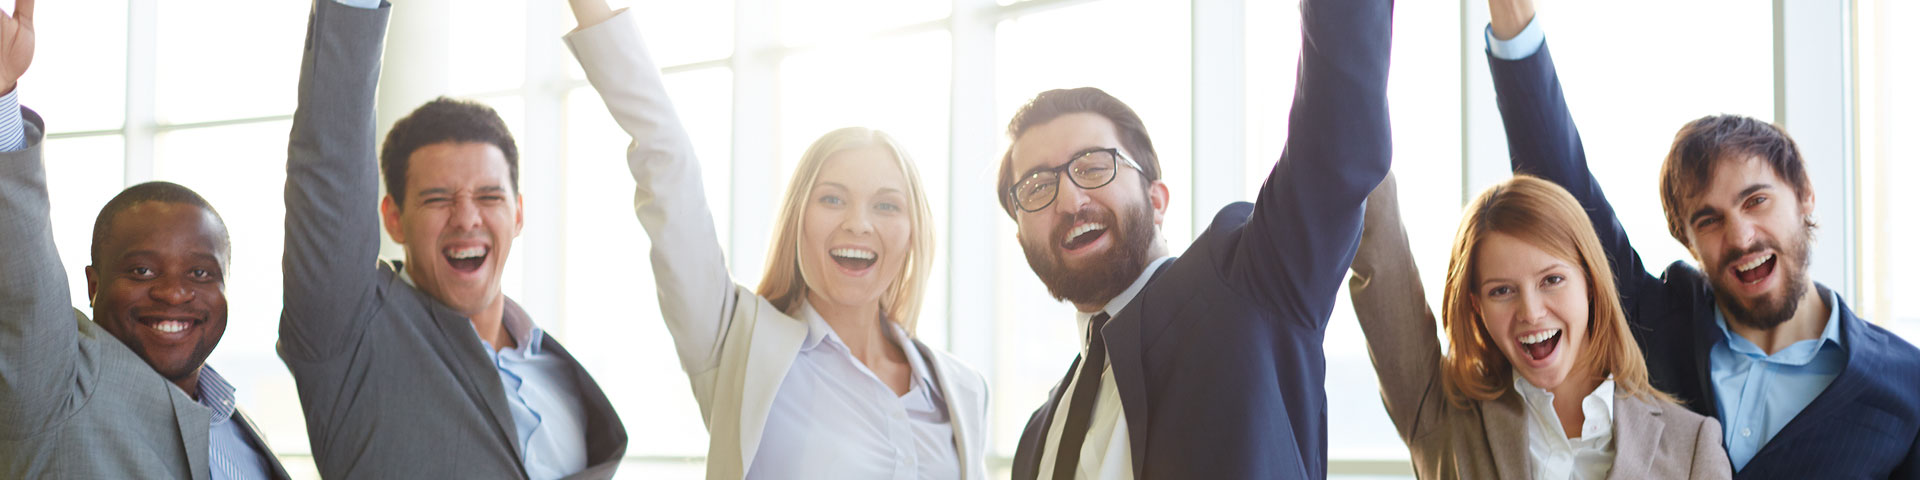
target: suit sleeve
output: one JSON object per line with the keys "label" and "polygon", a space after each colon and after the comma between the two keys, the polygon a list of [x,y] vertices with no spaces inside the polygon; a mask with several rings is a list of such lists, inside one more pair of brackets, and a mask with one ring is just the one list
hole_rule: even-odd
{"label": "suit sleeve", "polygon": [[311,17],[302,62],[287,163],[284,274],[284,308],[280,328],[280,354],[293,358],[319,360],[340,352],[365,329],[377,307],[376,280],[380,230],[378,169],[375,151],[374,98],[389,8],[363,9],[339,4],[332,0],[316,0]]}
{"label": "suit sleeve", "polygon": [[1890,475],[1893,478],[1912,480],[1920,480],[1920,436],[1917,436],[1910,444],[1906,456]]}
{"label": "suit sleeve", "polygon": [[1383,402],[1403,441],[1409,442],[1430,430],[1445,405],[1440,379],[1442,355],[1435,329],[1435,318],[1427,303],[1399,213],[1394,179],[1391,175],[1368,197],[1363,230],[1357,254],[1353,259],[1349,290],[1353,306],[1365,336],[1382,392]]}
{"label": "suit sleeve", "polygon": [[1722,427],[1716,419],[1708,417],[1701,422],[1694,449],[1694,460],[1689,478],[1698,479],[1728,479],[1732,477],[1733,470],[1725,449],[1722,444]]}
{"label": "suit sleeve", "polygon": [[631,11],[623,11],[600,23],[569,34],[565,39],[620,127],[634,139],[627,150],[627,163],[636,183],[634,210],[651,241],[651,260],[659,303],[684,369],[692,375],[718,366],[723,341],[738,301],[734,283],[729,276],[691,142],[667,95],[660,71],[646,52]]}
{"label": "suit sleeve", "polygon": [[[1643,261],[1632,246],[1627,234],[1590,170],[1581,140],[1565,100],[1548,46],[1543,43],[1534,55],[1516,60],[1503,60],[1488,54],[1499,106],[1507,137],[1513,173],[1537,176],[1561,186],[1574,196],[1586,211],[1610,262],[1626,311],[1633,312],[1646,310],[1640,303],[1662,296],[1661,282],[1646,271]],[[1629,314],[1628,319],[1638,327],[1656,316]]]}
{"label": "suit sleeve", "polygon": [[1386,95],[1392,2],[1387,0],[1309,0],[1302,3],[1303,40],[1287,143],[1279,160],[1260,189],[1252,215],[1233,248],[1236,254],[1223,257],[1219,266],[1229,280],[1249,287],[1251,296],[1264,301],[1284,318],[1308,323],[1307,328],[1324,328],[1331,314],[1339,286],[1358,244],[1364,199],[1387,174],[1392,156]]}
{"label": "suit sleeve", "polygon": [[0,253],[0,316],[0,431],[7,434],[37,432],[71,394],[79,366],[78,332],[67,279],[52,235],[48,188],[41,153],[44,125],[32,111],[25,111],[25,149],[0,153]]}

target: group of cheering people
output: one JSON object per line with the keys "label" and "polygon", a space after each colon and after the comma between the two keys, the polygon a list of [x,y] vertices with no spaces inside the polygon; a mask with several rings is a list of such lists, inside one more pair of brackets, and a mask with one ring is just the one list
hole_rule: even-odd
{"label": "group of cheering people", "polygon": [[[1481,192],[1465,206],[1440,295],[1443,349],[1398,215],[1387,104],[1391,0],[1304,0],[1303,42],[1286,148],[1252,203],[1228,204],[1177,258],[1160,231],[1171,193],[1142,119],[1121,101],[1093,87],[1040,92],[1011,118],[995,191],[1032,269],[1054,297],[1078,307],[1082,352],[1025,428],[1012,467],[1013,478],[1323,478],[1328,474],[1324,338],[1343,279],[1369,344],[1386,407],[1422,478],[1920,478],[1920,350],[1850,312],[1840,297],[1808,277],[1815,196],[1795,142],[1779,127],[1737,115],[1706,116],[1681,127],[1657,179],[1669,231],[1695,258],[1650,276],[1592,175],[1529,0],[1491,0],[1488,53],[1516,175]],[[287,160],[284,293],[278,352],[296,380],[318,473],[327,478],[611,478],[630,435],[592,375],[500,289],[501,273],[523,221],[515,143],[495,111],[474,102],[438,98],[395,123],[376,152],[375,93],[389,8],[382,0],[313,0]],[[907,149],[881,131],[848,127],[825,134],[802,155],[780,207],[766,271],[756,288],[731,279],[692,148],[632,17],[598,0],[569,0],[580,26],[564,39],[631,142],[626,159],[636,184],[634,209],[649,238],[659,305],[709,432],[708,478],[987,478],[988,386],[981,374],[914,336],[936,249],[930,204]],[[227,228],[211,204],[181,185],[151,181],[123,190],[97,216],[86,275],[92,317],[74,309],[50,229],[40,116],[18,105],[17,81],[33,59],[33,0],[22,0],[0,29],[0,478],[287,478],[287,474],[206,359],[226,328]],[[405,260],[378,260],[382,224]]]}

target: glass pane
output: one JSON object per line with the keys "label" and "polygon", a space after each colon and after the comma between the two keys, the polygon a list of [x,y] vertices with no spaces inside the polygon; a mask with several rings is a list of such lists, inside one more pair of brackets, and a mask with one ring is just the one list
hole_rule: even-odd
{"label": "glass pane", "polygon": [[126,87],[127,17],[125,1],[96,1],[92,2],[41,2],[36,7],[36,53],[33,64],[22,79],[19,101],[42,115],[50,132],[62,132],[117,129],[123,125]]}
{"label": "glass pane", "polygon": [[237,400],[267,436],[267,442],[280,452],[301,453],[309,452],[304,422],[292,377],[275,352],[282,297],[281,258],[284,234],[284,189],[289,121],[272,121],[225,126],[179,130],[157,135],[154,177],[193,188],[213,205],[228,226],[233,249],[226,290],[229,307],[229,321],[225,335],[208,362],[237,387]]}
{"label": "glass pane", "polygon": [[[526,77],[525,69],[526,49],[530,41],[557,43],[558,39],[545,36],[528,38],[526,26],[527,5],[525,0],[462,0],[447,8],[451,15],[448,32],[451,41],[449,86],[452,92],[468,95],[517,89],[523,85]],[[541,2],[554,4],[550,8],[564,8],[557,2]]]}
{"label": "glass pane", "polygon": [[[948,158],[951,51],[949,34],[943,30],[808,52],[790,57],[781,64],[779,91],[780,173],[774,180],[781,190],[791,183],[792,170],[810,144],[828,131],[849,126],[863,126],[884,131],[895,137],[918,170],[932,213],[935,235],[944,238],[947,232]],[[926,289],[917,329],[934,345],[944,345],[946,250],[936,242],[935,265]],[[767,209],[764,221],[772,225],[774,209]]]}
{"label": "glass pane", "polygon": [[[633,211],[634,183],[624,155],[632,141],[612,119],[600,97],[589,87],[570,92],[567,107],[567,158],[563,174],[565,270],[564,310],[567,317],[567,342],[588,370],[603,372],[598,378],[630,431],[649,433],[633,436],[628,456],[704,456],[708,436],[658,307],[648,240]],[[721,238],[727,237],[731,118],[731,71],[721,68],[669,75],[666,80],[676,108],[695,145],[707,194]],[[681,474],[698,467],[646,461],[623,467],[623,475],[647,478]]]}
{"label": "glass pane", "polygon": [[942,0],[785,0],[779,2],[777,19],[780,42],[785,45],[807,45],[836,40],[854,39],[870,34],[917,23],[945,18],[951,9],[951,2]]}
{"label": "glass pane", "polygon": [[[1861,266],[1865,273],[1864,304],[1855,309],[1911,342],[1920,344],[1920,299],[1911,294],[1920,291],[1920,279],[1904,273],[1920,269],[1920,252],[1905,246],[1920,235],[1920,217],[1912,213],[1913,206],[1920,205],[1920,192],[1906,186],[1920,183],[1920,168],[1912,160],[1920,153],[1911,140],[1911,132],[1920,132],[1920,94],[1909,87],[1920,81],[1920,32],[1904,27],[1920,20],[1920,6],[1903,0],[1860,1],[1862,82],[1859,109],[1865,135],[1862,139],[1862,219]],[[1822,202],[1837,200],[1822,196]]]}
{"label": "glass pane", "polygon": [[[998,26],[996,80],[997,121],[1003,122],[1035,95],[1044,90],[1088,86],[1098,87],[1127,103],[1143,118],[1156,148],[1171,198],[1163,229],[1173,254],[1181,252],[1192,239],[1190,157],[1191,120],[1190,11],[1186,3],[1143,0],[1109,0],[1043,11],[1001,22]],[[1079,344],[1071,306],[1054,300],[1033,273],[1016,243],[1009,241],[997,250],[995,358],[992,423],[994,455],[1011,455],[1032,411],[1066,372]],[[1014,239],[1016,227],[1012,222],[997,222],[997,238]],[[1009,143],[1003,138],[998,145],[1003,151]]]}
{"label": "glass pane", "polygon": [[92,231],[98,214],[108,201],[122,190],[124,183],[124,140],[119,134],[48,140],[43,145],[43,160],[46,168],[51,207],[51,221],[56,244],[67,275],[74,306],[90,313],[84,268],[91,264]]}
{"label": "glass pane", "polygon": [[[665,67],[689,63],[725,58],[733,53],[734,21],[733,2],[723,1],[695,2],[672,0],[639,0],[617,1],[608,2],[616,9],[630,3],[645,41],[658,66]],[[576,73],[576,77],[584,78],[584,74]]]}
{"label": "glass pane", "polygon": [[[299,66],[310,3],[293,1],[217,0],[202,2],[163,2],[159,5],[157,57],[157,110],[162,123],[184,123],[290,114],[294,107]],[[284,144],[285,130],[276,134]]]}

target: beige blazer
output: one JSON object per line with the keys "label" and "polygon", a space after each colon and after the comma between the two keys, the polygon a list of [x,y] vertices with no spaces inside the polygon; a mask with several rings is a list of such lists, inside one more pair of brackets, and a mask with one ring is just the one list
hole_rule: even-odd
{"label": "beige blazer", "polygon": [[[1391,175],[1369,196],[1362,240],[1354,261],[1349,286],[1353,305],[1365,335],[1382,390],[1383,401],[1403,441],[1408,445],[1417,477],[1424,479],[1525,479],[1531,477],[1524,403],[1513,390],[1492,401],[1480,401],[1463,410],[1448,403],[1441,382],[1441,347],[1434,330],[1436,322],[1426,302],[1398,210],[1394,179]],[[1609,479],[1726,479],[1732,477],[1732,468],[1722,447],[1719,422],[1663,401],[1636,398],[1616,392],[1614,434],[1616,453]]]}
{"label": "beige blazer", "polygon": [[[693,147],[666,94],[658,68],[648,56],[631,12],[622,12],[603,22],[568,34],[565,39],[620,126],[634,139],[628,151],[628,164],[636,182],[635,211],[652,242],[651,254],[659,303],[711,436],[706,468],[708,479],[740,479],[755,457],[774,397],[806,338],[806,324],[779,311],[765,299],[730,278],[702,186]],[[963,479],[985,479],[987,388],[984,377],[952,356],[914,340],[946,399]]]}

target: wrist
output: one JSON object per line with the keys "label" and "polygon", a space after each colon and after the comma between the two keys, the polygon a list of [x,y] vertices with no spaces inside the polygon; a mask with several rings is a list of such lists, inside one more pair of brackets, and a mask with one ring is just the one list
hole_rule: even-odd
{"label": "wrist", "polygon": [[1491,29],[1496,39],[1503,40],[1509,40],[1520,34],[1533,19],[1535,13],[1530,2],[1523,0],[1495,0],[1491,2],[1495,7],[1490,9]]}

